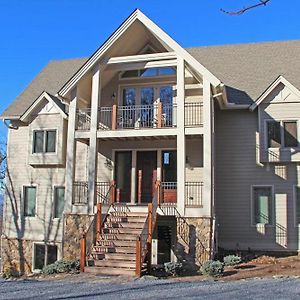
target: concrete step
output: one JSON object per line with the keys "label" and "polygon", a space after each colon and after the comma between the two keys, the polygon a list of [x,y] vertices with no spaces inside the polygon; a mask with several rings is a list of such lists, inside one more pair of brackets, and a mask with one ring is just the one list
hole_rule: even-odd
{"label": "concrete step", "polygon": [[94,266],[106,267],[113,268],[126,268],[135,269],[136,264],[135,261],[127,261],[107,259],[102,259],[104,260],[94,260]]}
{"label": "concrete step", "polygon": [[116,268],[93,266],[90,267],[85,267],[85,271],[86,273],[90,273],[98,275],[118,275],[135,276],[135,269],[121,268]]}

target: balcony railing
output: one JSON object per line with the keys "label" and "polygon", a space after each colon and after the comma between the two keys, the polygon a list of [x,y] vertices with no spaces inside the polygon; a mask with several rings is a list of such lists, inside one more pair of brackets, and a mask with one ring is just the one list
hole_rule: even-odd
{"label": "balcony railing", "polygon": [[203,103],[196,102],[194,103],[185,103],[185,126],[188,127],[194,127],[203,126]]}
{"label": "balcony railing", "polygon": [[[88,182],[86,181],[77,181],[73,182],[73,199],[72,203],[75,204],[80,205],[84,205],[88,203]],[[115,191],[112,189],[113,185],[109,182],[97,182],[95,183],[96,195],[95,204],[100,203],[106,204],[110,201],[111,197],[111,193]]]}
{"label": "balcony railing", "polygon": [[203,182],[185,182],[185,206],[188,207],[201,207],[202,205],[202,198],[203,186]]}

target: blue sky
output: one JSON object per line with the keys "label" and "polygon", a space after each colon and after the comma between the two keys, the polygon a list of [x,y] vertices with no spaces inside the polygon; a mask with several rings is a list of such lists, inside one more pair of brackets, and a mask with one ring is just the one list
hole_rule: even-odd
{"label": "blue sky", "polygon": [[[272,0],[268,6],[258,8],[240,16],[230,16],[220,12],[220,8],[231,10],[255,3],[260,0],[175,0],[171,1],[163,0],[42,0],[0,0],[0,111],[2,112],[50,60],[88,56],[108,37],[135,8],[139,8],[149,17],[184,47],[195,46],[296,39],[300,39],[300,22],[299,18],[300,0]],[[0,134],[5,135],[5,127],[0,124]]]}

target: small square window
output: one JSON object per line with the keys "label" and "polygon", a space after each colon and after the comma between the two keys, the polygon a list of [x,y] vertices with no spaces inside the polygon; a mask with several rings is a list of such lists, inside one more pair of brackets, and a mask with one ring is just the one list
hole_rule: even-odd
{"label": "small square window", "polygon": [[42,269],[47,265],[52,264],[57,261],[57,246],[55,245],[41,244],[34,244],[34,269]]}
{"label": "small square window", "polygon": [[56,130],[37,130],[33,132],[33,153],[48,153],[55,152],[56,150]]}

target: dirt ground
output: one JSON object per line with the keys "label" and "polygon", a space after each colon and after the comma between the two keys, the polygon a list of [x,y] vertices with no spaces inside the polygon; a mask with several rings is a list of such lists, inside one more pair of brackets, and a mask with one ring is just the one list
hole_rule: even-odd
{"label": "dirt ground", "polygon": [[[242,263],[235,267],[225,267],[223,276],[216,280],[229,281],[246,279],[255,278],[282,277],[291,276],[300,276],[300,255],[296,256],[291,256],[283,258],[277,258],[270,256],[261,256],[246,263]],[[193,276],[177,278],[180,281],[195,281],[204,280],[208,278],[201,275],[196,275],[198,276]]]}

